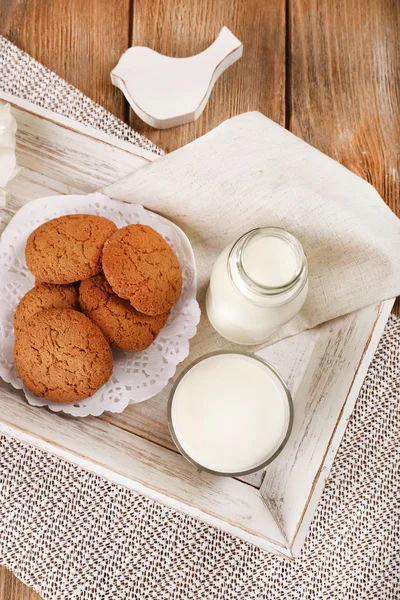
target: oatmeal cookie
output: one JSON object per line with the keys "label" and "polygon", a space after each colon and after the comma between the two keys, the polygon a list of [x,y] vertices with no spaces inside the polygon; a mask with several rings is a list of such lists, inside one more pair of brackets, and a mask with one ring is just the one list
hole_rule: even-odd
{"label": "oatmeal cookie", "polygon": [[114,293],[102,273],[82,282],[79,291],[79,300],[82,311],[98,326],[110,344],[127,352],[140,352],[152,344],[167,321],[168,314],[151,316],[140,313],[130,305],[129,301],[120,298]]}
{"label": "oatmeal cookie", "polygon": [[26,262],[29,269],[38,280],[49,283],[58,284],[66,284],[82,280],[93,276],[101,271],[101,255],[104,243],[117,229],[116,225],[107,218],[84,214],[72,214],[53,219],[43,224],[33,231],[28,238],[25,251]]}
{"label": "oatmeal cookie", "polygon": [[33,315],[40,311],[52,308],[66,308],[79,309],[78,291],[74,285],[54,285],[45,283],[41,283],[29,291],[25,295],[20,301],[14,315],[14,327],[16,335],[20,331],[26,328],[27,323]]}
{"label": "oatmeal cookie", "polygon": [[93,395],[111,376],[113,365],[111,349],[100,330],[91,320],[81,313],[71,309],[49,309],[37,313],[29,320],[27,328],[20,332],[16,337],[14,352],[16,367],[23,382],[30,391],[39,396],[55,402],[75,402]]}
{"label": "oatmeal cookie", "polygon": [[127,299],[136,310],[147,315],[156,315],[168,313],[179,298],[182,288],[182,272],[176,254],[160,234],[150,227],[145,225],[137,224],[127,226],[119,230],[110,237],[104,245],[102,260],[103,270],[106,278],[115,293],[122,298]]}

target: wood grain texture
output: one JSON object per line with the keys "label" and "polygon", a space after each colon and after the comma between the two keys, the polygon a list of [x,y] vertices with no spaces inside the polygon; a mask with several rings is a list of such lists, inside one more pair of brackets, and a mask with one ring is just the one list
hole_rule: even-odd
{"label": "wood grain texture", "polygon": [[[117,63],[120,56],[129,45],[130,0],[115,0],[111,3],[107,0],[19,0],[5,35],[11,41],[49,68],[121,119],[125,117],[127,104],[120,91],[113,86],[110,79],[110,72]],[[0,0],[7,4],[8,0]]]}
{"label": "wood grain texture", "polygon": [[41,596],[30,588],[29,588],[18,579],[9,571],[4,567],[0,565],[0,600],[40,600]]}
{"label": "wood grain texture", "polygon": [[285,0],[262,1],[250,0],[243,2],[239,0],[183,0],[178,3],[173,0],[141,0],[134,3],[131,45],[146,45],[163,54],[175,57],[191,56],[200,52],[210,45],[225,24],[244,45],[243,57],[225,72],[216,83],[207,106],[199,120],[170,130],[157,131],[145,124],[131,111],[130,125],[167,151],[176,149],[199,137],[226,119],[249,110],[259,110],[279,123],[284,124],[285,110]]}
{"label": "wood grain texture", "polygon": [[[101,132],[95,131],[96,138],[90,137],[91,129],[79,124],[73,127],[80,127],[81,133],[79,146],[73,145],[76,138],[76,130],[70,129],[68,125],[63,124],[63,118],[55,115],[54,120],[49,122],[38,116],[34,116],[29,112],[20,110],[15,103],[13,107],[13,113],[18,122],[17,139],[17,159],[20,166],[38,171],[55,180],[63,182],[67,188],[66,193],[78,193],[77,189],[84,193],[91,193],[123,176],[130,174],[135,170],[155,159],[156,155],[129,144],[119,142],[119,147],[104,142],[104,138]],[[0,101],[8,97],[5,93],[0,92]],[[42,114],[53,115],[48,111],[41,109]],[[32,193],[32,198],[41,197]],[[114,142],[113,138],[105,137]]]}
{"label": "wood grain texture", "polygon": [[17,5],[17,0],[0,0],[0,35],[2,35],[8,31],[10,21],[13,13]]}
{"label": "wood grain texture", "polygon": [[399,150],[400,128],[400,4],[395,0],[375,0],[369,3],[362,0],[289,0],[287,106],[288,126],[293,132],[335,159],[372,184],[396,214],[400,216],[400,154]]}
{"label": "wood grain texture", "polygon": [[[260,491],[268,507],[283,531],[293,554],[297,556],[307,533],[325,482],[355,403],[364,378],[390,313],[392,301],[370,306],[328,322],[291,338],[287,338],[257,353],[273,364],[279,365],[278,369],[289,385],[292,392],[294,408],[294,421],[290,439],[281,453],[267,468]],[[307,355],[306,370],[302,364],[304,358],[297,353],[300,346]],[[354,356],[360,357],[360,365],[354,367]],[[302,530],[301,540],[298,539],[300,526]],[[290,353],[299,361],[290,360]],[[290,372],[283,370],[284,365],[290,368]],[[370,336],[366,336],[366,331],[371,332]],[[308,512],[308,519],[303,519]],[[337,430],[341,433],[336,437]]]}

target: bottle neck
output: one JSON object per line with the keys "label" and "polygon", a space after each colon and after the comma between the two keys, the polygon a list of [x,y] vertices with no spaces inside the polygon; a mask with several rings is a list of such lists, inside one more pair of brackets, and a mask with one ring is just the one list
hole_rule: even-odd
{"label": "bottle neck", "polygon": [[228,258],[228,274],[235,288],[255,305],[272,307],[280,306],[289,302],[298,296],[306,284],[308,276],[308,265],[304,251],[299,241],[290,233],[280,228],[274,227],[263,227],[247,232],[231,248]]}

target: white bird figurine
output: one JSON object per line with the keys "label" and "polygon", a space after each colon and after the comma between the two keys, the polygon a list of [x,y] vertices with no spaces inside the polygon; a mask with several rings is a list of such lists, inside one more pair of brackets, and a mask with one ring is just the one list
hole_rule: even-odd
{"label": "white bird figurine", "polygon": [[221,74],[242,56],[243,45],[227,27],[223,27],[215,41],[205,50],[197,55],[185,58],[173,58],[158,53],[149,48],[137,46],[128,49],[121,57],[117,65],[111,73],[112,83],[121,89],[135,113],[146,123],[158,129],[165,129],[196,120],[202,113],[215,83]]}

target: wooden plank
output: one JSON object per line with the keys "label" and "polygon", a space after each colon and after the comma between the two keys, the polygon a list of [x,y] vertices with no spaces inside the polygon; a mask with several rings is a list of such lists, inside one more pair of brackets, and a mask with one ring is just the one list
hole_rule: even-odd
{"label": "wooden plank", "polygon": [[0,566],[0,600],[40,600],[41,598],[38,593],[29,588],[24,584],[15,576],[3,566]]}
{"label": "wooden plank", "polygon": [[361,387],[383,332],[392,308],[392,301],[385,301],[380,307],[375,327],[365,347],[363,356],[358,369],[354,377],[353,384],[342,408],[339,419],[334,430],[325,454],[323,463],[320,468],[314,481],[310,495],[305,505],[305,509],[298,523],[293,537],[290,541],[291,552],[294,557],[298,557],[309,530],[310,525],[332,466],[348,423],[350,419]]}
{"label": "wooden plank", "polygon": [[[277,459],[267,467],[263,483],[260,491],[277,522],[284,533],[291,549],[295,543],[296,554],[300,550],[332,464],[361,386],[391,310],[393,299],[374,305],[323,324],[315,330],[307,331],[294,338],[289,338],[263,350],[260,354],[274,364],[279,356],[290,350],[290,344],[309,345],[313,348],[306,370],[300,380],[296,379],[295,385],[298,389],[293,392],[294,408],[294,424],[289,442]],[[301,528],[301,541],[298,535]],[[354,356],[358,357],[355,364]]]}
{"label": "wooden plank", "polygon": [[120,141],[101,132],[0,91],[0,101],[9,102],[13,108],[13,113],[17,121],[17,158],[19,166],[23,167],[20,173],[9,184],[7,190],[7,205],[2,211],[2,219],[0,230],[2,231],[15,212],[24,204],[33,199],[58,194],[90,193],[96,191],[106,183],[128,174],[156,159],[157,155],[126,142]]}
{"label": "wooden plank", "polygon": [[[8,30],[12,15],[17,5],[17,0],[2,0],[0,3],[0,35],[4,35],[4,33]],[[1,593],[0,596],[1,599]]]}
{"label": "wooden plank", "polygon": [[[99,140],[108,146],[107,151],[111,153],[116,148],[145,159],[151,162],[160,156],[133,143],[118,138],[103,131],[81,123],[73,119],[69,118],[37,105],[1,90],[0,91],[0,102],[9,103],[15,110],[17,116],[19,110],[33,117],[38,117],[40,125],[33,118],[29,124],[36,129],[36,135],[44,136],[43,142],[50,143],[54,142],[54,131],[51,136],[48,128],[48,124],[56,124],[68,131],[60,132],[62,136],[69,131],[80,134],[95,141]],[[28,123],[28,117],[22,123]]]}
{"label": "wooden plank", "polygon": [[36,59],[121,119],[124,120],[127,104],[122,94],[110,82],[110,72],[117,63],[120,56],[129,46],[130,0],[115,0],[111,3],[93,0],[70,0],[64,3],[57,0],[21,0],[13,14],[7,31],[3,31],[6,37]]}
{"label": "wooden plank", "polygon": [[3,228],[14,212],[29,200],[55,194],[91,193],[106,183],[128,174],[156,159],[157,155],[126,142],[120,141],[101,132],[4,93],[0,91],[0,100],[11,103],[18,126],[16,151],[18,163],[23,168],[19,175],[8,186],[8,203],[4,211]]}
{"label": "wooden plank", "polygon": [[[103,156],[103,164],[95,169],[96,157],[91,158],[95,170],[99,175],[105,168],[110,170],[117,169],[117,173],[125,163],[131,164],[134,156],[137,160],[133,170],[157,159],[158,155],[132,143],[120,139],[66,117],[0,90],[0,101],[11,105],[18,125],[17,140],[19,135],[27,147],[28,153],[30,149],[40,147],[40,151],[49,162],[52,156],[55,162],[59,162],[63,151],[70,149],[69,145],[76,135],[80,135],[80,143],[84,147],[83,154],[90,147],[92,152],[101,152]],[[78,151],[77,156],[69,155],[66,164],[79,165],[81,158]],[[108,155],[111,167],[104,166],[104,155]],[[64,140],[64,148],[58,146],[58,136]],[[21,151],[19,158],[19,164],[23,166],[23,155]],[[58,176],[64,176],[61,171]]]}
{"label": "wooden plank", "polygon": [[263,548],[288,555],[285,540],[274,521],[257,489],[231,478],[214,476],[194,467],[180,455],[133,435],[99,419],[88,417],[84,419],[70,419],[61,414],[52,413],[46,409],[32,410],[20,391],[14,390],[10,385],[0,381],[0,403],[1,411],[0,432],[40,448],[147,496],[204,521]]}
{"label": "wooden plank", "polygon": [[[168,425],[166,403],[166,394],[159,395],[144,402],[128,406],[122,413],[104,413],[99,418],[124,430],[144,438],[157,444],[162,447],[177,453],[179,453],[170,435]],[[235,478],[258,489],[259,489],[263,481],[264,473],[262,469],[258,472]],[[173,386],[171,381],[168,386],[168,390]]]}
{"label": "wooden plank", "polygon": [[166,131],[156,131],[144,123],[131,111],[130,125],[168,152],[178,148],[204,134],[228,118],[250,110],[259,110],[279,123],[284,125],[285,113],[285,0],[275,0],[270,2],[231,0],[206,0],[202,1],[184,0],[178,3],[173,0],[161,0],[156,3],[151,0],[142,0],[133,4],[132,45],[146,45],[159,52],[176,57],[191,56],[204,50],[216,37],[224,24],[244,43],[243,57],[223,74],[216,84],[204,112],[198,121]]}
{"label": "wooden plank", "polygon": [[372,184],[395,213],[400,216],[400,155],[398,141],[400,137],[400,104],[398,98],[400,82],[400,3],[392,0],[375,0],[369,3],[362,0],[289,0],[287,125],[294,133],[334,158]]}
{"label": "wooden plank", "polygon": [[[85,135],[79,136],[79,145],[73,144],[72,140],[77,139],[76,130],[66,128],[52,122],[44,120],[38,117],[33,118],[29,113],[16,110],[14,112],[20,126],[17,132],[17,159],[20,166],[30,168],[74,187],[78,187],[86,193],[94,192],[105,183],[115,181],[116,172],[130,174],[138,168],[149,163],[148,159],[133,152],[134,146],[130,151],[122,150],[112,145],[108,146],[101,141]],[[47,166],[43,173],[44,162]]]}

